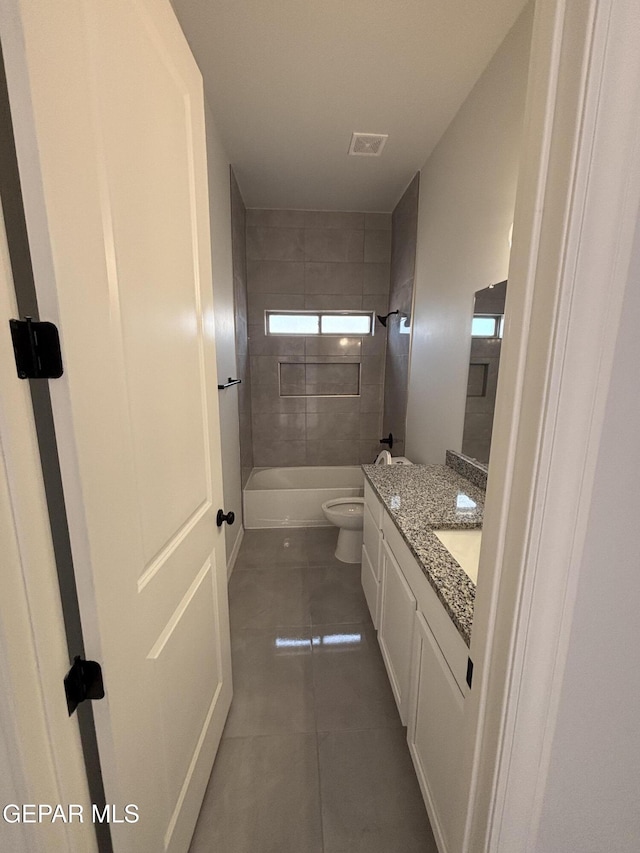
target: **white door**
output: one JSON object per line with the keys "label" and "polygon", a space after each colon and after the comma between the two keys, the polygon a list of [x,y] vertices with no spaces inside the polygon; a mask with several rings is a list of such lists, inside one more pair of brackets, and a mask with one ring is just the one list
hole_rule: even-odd
{"label": "white door", "polygon": [[127,804],[138,806],[139,823],[112,823],[115,853],[186,851],[230,703],[231,691],[224,541],[214,519],[222,498],[202,89],[201,78],[167,0],[4,0],[0,18],[40,314],[60,327],[65,375],[50,384],[87,655],[102,662],[107,698],[93,704],[107,800],[120,820]]}

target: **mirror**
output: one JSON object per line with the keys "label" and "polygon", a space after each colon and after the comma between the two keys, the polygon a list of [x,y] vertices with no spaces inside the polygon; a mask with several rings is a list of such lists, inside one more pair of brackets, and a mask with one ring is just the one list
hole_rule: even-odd
{"label": "mirror", "polygon": [[502,338],[502,329],[506,294],[507,280],[480,290],[475,294],[473,323],[462,448],[463,454],[487,466],[489,459]]}

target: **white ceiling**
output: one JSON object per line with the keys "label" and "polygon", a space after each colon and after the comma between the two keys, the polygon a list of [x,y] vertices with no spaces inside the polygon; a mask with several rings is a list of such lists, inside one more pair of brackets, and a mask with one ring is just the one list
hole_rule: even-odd
{"label": "white ceiling", "polygon": [[[203,74],[207,99],[248,207],[385,211],[392,210],[413,175],[423,164],[526,3],[525,0],[171,0]],[[346,156],[353,131],[390,134],[381,158]]]}

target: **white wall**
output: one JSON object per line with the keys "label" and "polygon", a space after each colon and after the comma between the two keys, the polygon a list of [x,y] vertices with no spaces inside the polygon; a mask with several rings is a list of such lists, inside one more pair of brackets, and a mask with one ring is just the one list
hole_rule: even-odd
{"label": "white wall", "polygon": [[[208,166],[212,264],[218,380],[222,382],[237,376],[236,359],[231,230],[230,181],[229,161],[216,130],[213,116],[207,105],[205,109]],[[238,392],[236,386],[219,392],[224,504],[225,513],[231,510],[237,515],[233,526],[225,525],[225,545],[228,565],[241,529],[242,511],[241,471],[239,437]]]}
{"label": "white wall", "polygon": [[444,463],[446,449],[461,450],[470,346],[470,331],[474,291],[507,278],[510,247],[508,237],[513,218],[519,162],[533,11],[530,3],[511,30],[421,171],[415,289],[407,416],[406,455],[417,463]]}

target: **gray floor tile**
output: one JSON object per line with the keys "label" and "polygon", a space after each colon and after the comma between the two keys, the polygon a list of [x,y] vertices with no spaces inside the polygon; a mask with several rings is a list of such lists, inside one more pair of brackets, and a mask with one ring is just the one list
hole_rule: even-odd
{"label": "gray floor tile", "polygon": [[277,571],[250,571],[234,572],[229,583],[229,595],[230,617],[232,633],[246,629],[260,629],[284,626],[310,626],[309,584],[307,569],[284,567]]}
{"label": "gray floor tile", "polygon": [[360,565],[342,564],[337,566],[313,567],[308,569],[310,597],[311,622],[314,624],[367,622],[371,619],[362,588]]}
{"label": "gray floor tile", "polygon": [[306,528],[280,528],[264,530],[246,530],[234,569],[234,573],[249,570],[261,569],[265,570],[296,566],[306,566],[308,562],[307,553],[308,553]]}
{"label": "gray floor tile", "polygon": [[312,656],[317,728],[319,732],[360,729],[401,727],[401,723],[379,649],[375,632],[369,623],[318,625],[313,627],[314,643]]}
{"label": "gray floor tile", "polygon": [[438,853],[406,743],[404,729],[382,730],[325,733],[318,735],[324,843],[324,853]]}
{"label": "gray floor tile", "polygon": [[341,562],[335,558],[335,552],[339,531],[337,527],[331,526],[332,527],[306,528],[306,548],[308,564],[312,566],[327,566],[332,565],[339,566],[350,565]]}
{"label": "gray floor tile", "polygon": [[262,737],[224,739],[221,744],[189,853],[322,853],[321,823],[319,798],[316,735],[312,734],[292,734]]}
{"label": "gray floor tile", "polygon": [[276,734],[290,732],[315,732],[314,697],[311,658],[311,634],[309,629],[289,627],[276,630],[262,631],[246,630],[235,632],[232,643],[232,655],[234,694],[229,716],[224,731],[224,737]]}
{"label": "gray floor tile", "polygon": [[406,745],[406,741],[361,588],[359,567],[341,563],[333,557],[338,533],[334,528],[247,531],[229,587],[235,697],[189,853],[419,853],[437,853]]}

